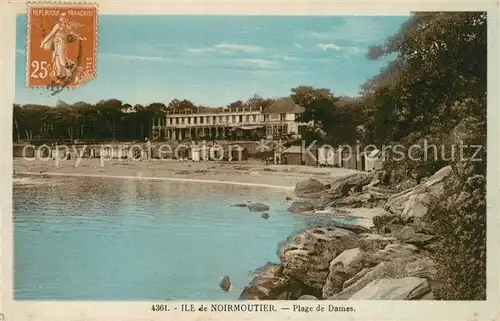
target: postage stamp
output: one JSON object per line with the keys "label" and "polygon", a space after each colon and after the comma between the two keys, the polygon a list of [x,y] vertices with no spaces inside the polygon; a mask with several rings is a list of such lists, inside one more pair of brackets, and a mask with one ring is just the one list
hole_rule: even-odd
{"label": "postage stamp", "polygon": [[29,2],[27,6],[26,83],[28,87],[71,88],[79,87],[95,78],[96,73],[97,41],[97,5],[77,3],[73,4],[43,3]]}
{"label": "postage stamp", "polygon": [[2,14],[2,69],[0,123],[2,146],[0,173],[2,228],[0,321],[130,320],[231,321],[285,320],[309,321],[422,320],[491,321],[499,314],[499,197],[497,125],[500,113],[498,102],[499,12],[496,0],[405,3],[375,3],[294,0],[290,1],[214,1],[200,6],[189,1],[104,1],[97,3],[22,3],[18,0],[6,0]]}

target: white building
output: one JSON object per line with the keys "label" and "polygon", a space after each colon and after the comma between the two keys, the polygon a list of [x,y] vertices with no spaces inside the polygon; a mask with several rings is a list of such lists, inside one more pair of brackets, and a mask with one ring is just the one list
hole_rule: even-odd
{"label": "white building", "polygon": [[208,108],[202,109],[196,112],[180,112],[167,114],[165,121],[163,125],[154,126],[152,130],[159,130],[163,131],[166,138],[175,140],[192,139],[223,139],[233,136],[241,138],[253,139],[257,139],[265,137],[269,139],[290,135],[298,139],[303,127],[311,126],[313,123],[303,123],[297,122],[297,118],[305,109],[295,104],[291,98],[284,98],[278,100],[274,103],[265,109],[244,107],[208,110]]}

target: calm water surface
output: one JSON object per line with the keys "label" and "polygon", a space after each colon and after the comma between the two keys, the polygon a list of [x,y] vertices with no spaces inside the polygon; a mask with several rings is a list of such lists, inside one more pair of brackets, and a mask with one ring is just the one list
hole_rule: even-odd
{"label": "calm water surface", "polygon": [[[235,186],[218,184],[97,178],[21,178],[22,183],[14,183],[14,209],[15,299],[22,300],[156,300],[174,299],[197,300],[236,300],[243,289],[254,277],[254,270],[269,261],[277,262],[277,245],[292,233],[307,226],[306,221],[287,212],[286,191],[256,187]],[[231,207],[230,205],[247,201],[261,202],[270,206],[270,218],[266,220],[244,208]],[[233,289],[226,294],[217,285],[225,274],[232,278]]]}

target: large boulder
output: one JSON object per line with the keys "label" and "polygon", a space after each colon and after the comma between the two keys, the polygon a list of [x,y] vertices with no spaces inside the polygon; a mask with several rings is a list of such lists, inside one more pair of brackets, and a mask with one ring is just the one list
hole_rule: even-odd
{"label": "large boulder", "polygon": [[[428,257],[419,254],[418,249],[411,245],[407,244],[389,244],[385,249],[380,250],[373,254],[369,254],[363,258],[365,268],[359,272],[350,279],[344,282],[342,291],[328,298],[338,300],[350,299],[356,293],[373,281],[388,278],[395,279],[409,277],[416,277],[434,281],[436,279],[437,271],[436,265],[433,260]],[[370,268],[369,264],[377,264]]]}
{"label": "large boulder", "polygon": [[279,253],[281,265],[283,266],[283,274],[290,277],[296,278],[305,284],[318,290],[322,289],[329,271],[330,263],[335,257],[347,249],[356,248],[359,242],[359,237],[353,233],[344,229],[332,228],[314,228],[303,231],[290,239],[280,246]]}
{"label": "large boulder", "polygon": [[323,297],[327,298],[342,290],[344,282],[359,272],[363,267],[364,252],[359,248],[354,248],[346,250],[336,257],[330,264],[329,273],[326,279],[326,282],[323,288]]}
{"label": "large boulder", "polygon": [[419,194],[410,195],[407,201],[401,214],[401,219],[406,222],[407,221],[412,221],[416,218],[423,218],[427,214],[429,203],[430,205],[432,195],[429,193],[421,193]]}
{"label": "large boulder", "polygon": [[252,203],[247,206],[251,213],[252,212],[264,212],[269,210],[269,206],[266,205],[261,203]]}
{"label": "large boulder", "polygon": [[410,277],[404,277],[406,278],[390,279],[382,279],[373,281],[350,297],[349,300],[411,300],[420,299],[430,292],[429,282],[424,278]]}
{"label": "large boulder", "polygon": [[405,226],[399,231],[392,234],[405,243],[413,244],[414,245],[418,247],[421,247],[426,245],[430,243],[434,238],[434,236],[432,235],[425,234],[416,232],[413,227],[409,226]]}
{"label": "large boulder", "polygon": [[323,291],[323,298],[328,298],[342,290],[346,281],[353,277],[365,268],[373,267],[386,258],[374,259],[372,253],[382,250],[389,244],[396,242],[395,238],[386,237],[375,234],[362,234],[359,241],[360,247],[346,250],[331,261],[329,271]]}
{"label": "large boulder", "polygon": [[399,215],[407,221],[412,221],[415,217],[422,218],[427,212],[429,203],[433,198],[437,198],[444,193],[444,180],[452,174],[451,166],[447,166],[442,168],[424,182],[412,188],[405,190],[390,197],[385,205],[385,209],[394,214]]}
{"label": "large boulder", "polygon": [[363,186],[367,185],[371,182],[373,178],[373,174],[368,172],[361,172],[357,173],[338,178],[332,182],[331,187],[324,196],[328,199],[333,200],[340,198],[349,196],[351,193],[351,191],[362,191]]}
{"label": "large boulder", "polygon": [[288,209],[289,212],[296,213],[302,213],[314,211],[315,208],[314,205],[309,202],[305,201],[294,201]]}
{"label": "large boulder", "polygon": [[304,195],[316,193],[320,192],[325,189],[325,188],[324,184],[319,181],[315,179],[310,178],[310,179],[297,182],[295,188],[295,192],[299,195]]}
{"label": "large boulder", "polygon": [[382,262],[365,274],[354,283],[348,287],[345,288],[340,292],[328,298],[331,300],[346,300],[352,297],[355,293],[359,291],[372,282],[378,280],[385,278],[398,278],[405,277],[405,267],[407,263],[411,262],[415,258],[400,258],[387,262]]}

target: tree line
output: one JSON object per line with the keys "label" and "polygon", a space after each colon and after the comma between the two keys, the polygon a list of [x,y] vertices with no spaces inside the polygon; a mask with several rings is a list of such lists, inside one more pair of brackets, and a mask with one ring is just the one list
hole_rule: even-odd
{"label": "tree line", "polygon": [[[223,107],[213,108],[195,104],[187,99],[175,99],[167,104],[157,102],[146,105],[131,105],[118,99],[106,99],[93,104],[82,102],[70,104],[60,101],[53,107],[39,104],[13,105],[13,140],[18,142],[40,140],[63,140],[72,141],[77,140],[108,141],[141,140],[152,137],[152,126],[164,123],[167,113],[196,113],[208,111],[234,110],[244,108],[259,108],[263,110],[275,102],[277,98],[264,98],[256,94],[246,100],[237,100]],[[318,89],[308,86],[299,86],[291,90],[291,97],[301,106],[306,106],[311,103],[321,103],[314,100],[319,97],[325,97],[348,104],[356,100],[344,97],[335,99],[329,89]],[[344,132],[350,127],[348,120],[350,116],[340,118],[340,113],[334,115],[335,123],[341,130],[328,131],[331,137]],[[303,119],[311,118],[318,119],[316,115],[306,112]],[[323,128],[334,124],[325,119]],[[320,118],[328,115],[319,115]]]}
{"label": "tree line", "polygon": [[152,126],[164,121],[168,112],[189,112],[193,113],[202,111],[228,108],[251,107],[267,107],[275,100],[261,98],[258,94],[254,96],[245,101],[238,100],[223,108],[212,108],[196,105],[187,99],[181,100],[175,99],[167,104],[157,102],[146,105],[137,104],[133,106],[118,99],[106,99],[93,104],[82,102],[71,104],[59,101],[55,107],[38,104],[13,105],[13,141],[51,140],[99,140],[103,141],[116,140],[142,140],[151,136]]}

